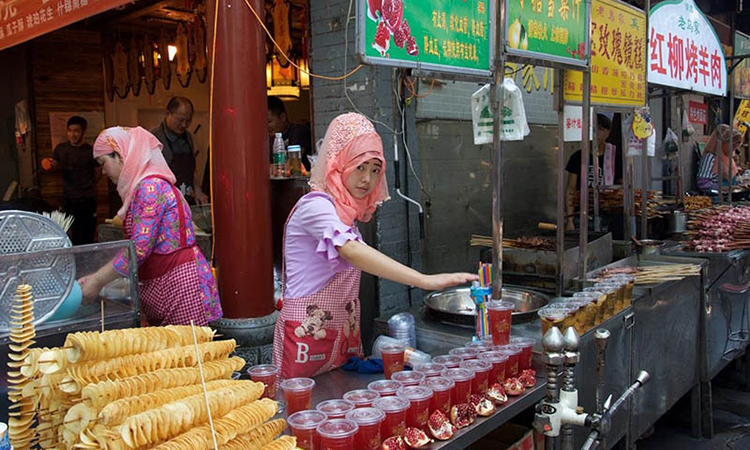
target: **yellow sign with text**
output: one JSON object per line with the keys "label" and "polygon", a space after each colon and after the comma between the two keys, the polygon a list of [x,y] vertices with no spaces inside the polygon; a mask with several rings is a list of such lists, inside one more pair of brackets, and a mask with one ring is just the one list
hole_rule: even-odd
{"label": "yellow sign with text", "polygon": [[[615,0],[593,0],[592,7],[591,38],[591,103],[597,105],[613,105],[640,106],[645,104],[647,88],[645,71],[646,57],[646,17],[643,11]],[[581,71],[565,70],[564,90],[565,100],[572,102],[582,102],[583,78]]]}
{"label": "yellow sign with text", "polygon": [[750,101],[749,99],[742,100],[736,113],[734,119],[734,125],[744,136],[746,133],[748,128],[747,124],[750,124]]}

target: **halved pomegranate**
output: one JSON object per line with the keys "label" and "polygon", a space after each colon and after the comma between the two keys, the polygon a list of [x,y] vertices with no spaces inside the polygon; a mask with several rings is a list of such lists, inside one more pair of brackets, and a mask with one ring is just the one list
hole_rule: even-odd
{"label": "halved pomegranate", "polygon": [[387,27],[386,27],[385,23],[381,21],[378,25],[372,46],[374,48],[380,52],[381,56],[385,56],[389,48],[390,42],[391,33]]}
{"label": "halved pomegranate", "polygon": [[407,450],[403,439],[399,436],[393,436],[386,439],[382,444],[382,450]]}
{"label": "halved pomegranate", "polygon": [[522,394],[525,388],[523,383],[517,378],[507,378],[504,383],[503,386],[507,395],[512,396],[518,396]]}
{"label": "halved pomegranate", "polygon": [[422,448],[434,441],[428,437],[425,432],[417,428],[413,427],[409,427],[405,429],[403,440],[409,448],[415,449]]}
{"label": "halved pomegranate", "polygon": [[368,0],[368,16],[371,20],[375,21],[379,20],[379,18],[382,14],[381,9],[382,11],[382,0]]}
{"label": "halved pomegranate", "polygon": [[488,398],[486,396],[473,394],[470,398],[470,403],[475,410],[477,415],[485,417],[492,415],[496,411],[496,407],[494,403]]}
{"label": "halved pomegranate", "polygon": [[508,397],[503,386],[499,383],[495,383],[491,386],[490,386],[487,392],[487,396],[493,401],[497,404],[502,404],[508,401]]}
{"label": "halved pomegranate", "polygon": [[451,408],[451,421],[458,429],[471,425],[474,421],[477,414],[475,410],[471,405],[464,403],[455,405]]}
{"label": "halved pomegranate", "polygon": [[455,434],[456,429],[445,414],[440,410],[435,410],[428,419],[428,427],[433,437],[439,440],[448,440]]}
{"label": "halved pomegranate", "polygon": [[536,382],[535,373],[532,369],[527,369],[522,372],[518,378],[518,380],[522,382],[526,388],[530,388],[534,386]]}
{"label": "halved pomegranate", "polygon": [[381,13],[382,11],[383,22],[387,25],[389,30],[394,33],[401,27],[403,12],[403,5],[402,0],[383,0]]}
{"label": "halved pomegranate", "polygon": [[419,49],[415,39],[414,36],[408,36],[406,40],[406,46],[407,54],[412,55],[410,56],[415,56],[419,54]]}

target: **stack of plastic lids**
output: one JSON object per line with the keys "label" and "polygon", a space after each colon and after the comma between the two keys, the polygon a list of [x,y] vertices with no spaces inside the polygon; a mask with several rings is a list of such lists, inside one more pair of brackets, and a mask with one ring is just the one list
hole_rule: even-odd
{"label": "stack of plastic lids", "polygon": [[388,320],[387,325],[388,323],[389,336],[401,342],[405,345],[416,349],[417,344],[416,340],[415,321],[414,316],[408,312],[403,312],[394,315]]}

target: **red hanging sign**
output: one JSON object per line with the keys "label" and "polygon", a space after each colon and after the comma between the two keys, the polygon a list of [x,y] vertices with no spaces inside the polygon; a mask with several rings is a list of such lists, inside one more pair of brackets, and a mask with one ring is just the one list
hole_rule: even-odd
{"label": "red hanging sign", "polygon": [[691,123],[705,125],[707,122],[707,105],[705,104],[692,101],[689,101],[688,112],[688,118]]}

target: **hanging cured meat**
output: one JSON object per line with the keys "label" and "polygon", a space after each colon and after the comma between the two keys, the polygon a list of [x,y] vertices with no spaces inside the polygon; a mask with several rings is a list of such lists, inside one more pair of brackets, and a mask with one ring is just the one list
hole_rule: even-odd
{"label": "hanging cured meat", "polygon": [[144,36],[143,47],[143,52],[144,62],[143,62],[145,86],[149,94],[153,95],[155,91],[156,81],[156,73],[153,43],[147,34]]}
{"label": "hanging cured meat", "polygon": [[108,98],[111,103],[114,99],[114,73],[112,57],[111,53],[106,53],[103,57],[103,65],[105,85],[105,90]]}
{"label": "hanging cured meat", "polygon": [[194,43],[193,47],[195,54],[193,61],[193,68],[198,79],[202,83],[206,82],[207,71],[206,38],[206,29],[204,19],[200,16],[196,16],[193,25],[193,31],[192,35]]}
{"label": "hanging cured meat", "polygon": [[283,67],[289,66],[289,61],[284,55],[290,54],[292,50],[291,29],[291,8],[288,0],[275,0],[273,10],[273,31],[274,39],[279,46],[283,50],[283,54],[279,52],[278,47],[273,50],[278,56],[278,62]]}
{"label": "hanging cured meat", "polygon": [[123,99],[127,97],[129,88],[128,69],[128,57],[122,44],[119,41],[115,46],[113,55],[112,56],[114,79],[114,89],[118,96]]}
{"label": "hanging cured meat", "polygon": [[128,74],[131,88],[134,96],[138,96],[140,92],[142,79],[142,69],[140,59],[140,51],[135,37],[131,37],[130,47],[128,53]]}
{"label": "hanging cured meat", "polygon": [[159,77],[162,81],[165,89],[169,90],[171,83],[171,75],[172,77],[171,64],[169,58],[169,37],[166,30],[162,29],[158,42],[158,51],[160,59],[159,64]]}
{"label": "hanging cured meat", "polygon": [[192,71],[189,48],[189,37],[186,29],[183,23],[180,23],[177,28],[176,47],[177,47],[176,58],[176,72],[179,83],[183,87],[188,87]]}

